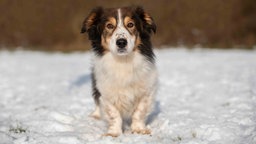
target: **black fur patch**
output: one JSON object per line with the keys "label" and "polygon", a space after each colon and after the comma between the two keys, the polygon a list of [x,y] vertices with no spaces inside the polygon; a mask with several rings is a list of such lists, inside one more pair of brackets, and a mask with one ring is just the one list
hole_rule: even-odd
{"label": "black fur patch", "polygon": [[96,105],[99,105],[100,103],[99,99],[101,95],[101,94],[97,88],[96,85],[96,81],[93,70],[92,71],[91,77],[92,81],[92,95],[94,99]]}
{"label": "black fur patch", "polygon": [[138,47],[141,54],[146,57],[148,61],[154,64],[155,62],[155,55],[152,49],[152,47],[150,41],[148,41],[144,40],[144,42],[142,39],[142,45],[141,43]]}

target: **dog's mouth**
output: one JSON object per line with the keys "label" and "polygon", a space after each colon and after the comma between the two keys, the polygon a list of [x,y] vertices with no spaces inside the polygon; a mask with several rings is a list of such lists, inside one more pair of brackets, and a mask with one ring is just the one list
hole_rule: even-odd
{"label": "dog's mouth", "polygon": [[127,55],[128,53],[127,49],[123,48],[118,48],[117,50],[117,54],[122,56],[123,55]]}
{"label": "dog's mouth", "polygon": [[127,50],[124,48],[118,48],[117,52],[118,50],[118,53],[127,53]]}

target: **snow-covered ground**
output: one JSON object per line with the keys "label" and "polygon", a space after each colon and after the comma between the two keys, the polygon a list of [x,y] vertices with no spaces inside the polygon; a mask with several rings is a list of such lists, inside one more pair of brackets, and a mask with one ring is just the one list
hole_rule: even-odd
{"label": "snow-covered ground", "polygon": [[152,129],[152,135],[145,135],[131,134],[127,125],[124,134],[117,138],[107,137],[101,136],[106,130],[106,125],[103,121],[95,120],[88,116],[92,111],[94,107],[94,103],[91,96],[90,71],[90,53],[75,53],[69,54],[20,51],[10,52],[4,51],[0,52],[0,144],[79,144],[92,143],[96,144],[119,143],[136,144],[134,143],[172,144],[256,144],[256,51],[228,50],[207,50],[165,49],[156,51],[160,85],[156,101],[155,108],[148,121],[148,127]]}

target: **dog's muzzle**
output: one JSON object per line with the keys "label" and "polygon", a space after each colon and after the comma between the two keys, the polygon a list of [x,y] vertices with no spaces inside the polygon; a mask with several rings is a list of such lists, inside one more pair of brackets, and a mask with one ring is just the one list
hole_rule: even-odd
{"label": "dog's muzzle", "polygon": [[118,52],[120,52],[121,53],[126,51],[125,47],[127,46],[127,40],[123,38],[119,39],[116,41],[116,44],[118,48]]}

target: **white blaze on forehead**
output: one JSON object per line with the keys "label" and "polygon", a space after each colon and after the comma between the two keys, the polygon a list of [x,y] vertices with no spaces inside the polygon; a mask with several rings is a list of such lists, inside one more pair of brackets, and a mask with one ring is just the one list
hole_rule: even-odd
{"label": "white blaze on forehead", "polygon": [[122,18],[121,9],[120,8],[116,11],[118,11],[118,27],[121,27],[123,24]]}
{"label": "white blaze on forehead", "polygon": [[119,38],[127,38],[127,34],[128,32],[124,26],[123,20],[122,17],[121,9],[119,9],[121,8],[117,9],[118,16],[117,19],[117,23],[116,36]]}

